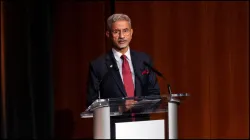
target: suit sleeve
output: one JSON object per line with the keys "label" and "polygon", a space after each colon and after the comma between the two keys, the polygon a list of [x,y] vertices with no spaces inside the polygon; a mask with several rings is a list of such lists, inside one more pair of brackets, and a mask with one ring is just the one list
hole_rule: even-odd
{"label": "suit sleeve", "polygon": [[93,65],[90,62],[89,67],[88,77],[87,86],[87,107],[92,104],[92,102],[96,100],[98,97],[98,88],[100,88],[96,86],[98,86],[98,78],[94,69]]}
{"label": "suit sleeve", "polygon": [[[156,75],[156,73],[150,70],[149,74],[148,83],[148,96],[151,95],[160,95],[160,90]],[[153,62],[151,58],[149,56],[149,61],[148,63],[152,66],[153,66]]]}

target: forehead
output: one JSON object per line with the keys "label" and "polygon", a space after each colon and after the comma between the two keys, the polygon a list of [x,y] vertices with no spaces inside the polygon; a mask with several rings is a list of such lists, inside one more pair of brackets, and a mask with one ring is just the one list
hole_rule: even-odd
{"label": "forehead", "polygon": [[125,20],[121,20],[117,21],[113,23],[112,22],[112,27],[110,27],[114,30],[115,29],[123,29],[130,28],[129,22]]}

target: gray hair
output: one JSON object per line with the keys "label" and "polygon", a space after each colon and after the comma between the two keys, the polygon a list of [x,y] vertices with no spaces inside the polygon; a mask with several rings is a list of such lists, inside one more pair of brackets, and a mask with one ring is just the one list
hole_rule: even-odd
{"label": "gray hair", "polygon": [[109,30],[111,30],[112,23],[117,22],[115,21],[123,20],[128,21],[128,22],[131,28],[131,20],[127,15],[123,14],[114,14],[110,16],[107,20],[107,25]]}

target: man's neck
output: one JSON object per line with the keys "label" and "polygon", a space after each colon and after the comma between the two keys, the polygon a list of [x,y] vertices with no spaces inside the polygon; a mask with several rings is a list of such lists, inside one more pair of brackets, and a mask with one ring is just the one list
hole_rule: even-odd
{"label": "man's neck", "polygon": [[121,48],[112,47],[115,49],[115,50],[123,54],[125,54],[128,50],[128,46],[124,48],[119,49]]}

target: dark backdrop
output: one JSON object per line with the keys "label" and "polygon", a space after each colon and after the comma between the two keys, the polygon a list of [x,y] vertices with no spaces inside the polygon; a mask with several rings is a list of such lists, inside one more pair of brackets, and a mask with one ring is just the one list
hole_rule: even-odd
{"label": "dark backdrop", "polygon": [[53,137],[53,129],[54,123],[53,119],[54,109],[54,101],[52,79],[52,61],[51,57],[52,19],[51,11],[52,3],[48,1],[9,1],[1,1],[1,41],[5,41],[1,45],[1,50],[5,52],[1,54],[1,64],[1,133],[1,138],[49,138]]}

